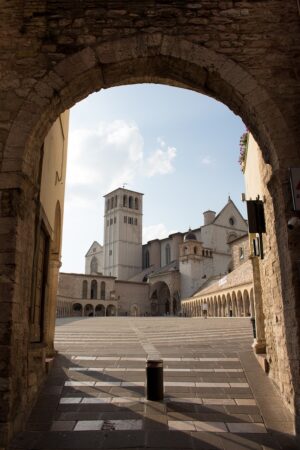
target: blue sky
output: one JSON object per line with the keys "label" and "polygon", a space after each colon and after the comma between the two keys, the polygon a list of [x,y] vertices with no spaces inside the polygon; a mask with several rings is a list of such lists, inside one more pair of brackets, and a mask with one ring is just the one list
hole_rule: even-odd
{"label": "blue sky", "polygon": [[245,208],[239,197],[244,190],[244,180],[238,164],[239,148],[239,138],[246,128],[241,119],[233,114],[226,106],[206,96],[188,90],[158,85],[147,84],[111,88],[92,95],[71,109],[70,120],[62,258],[62,272],[84,272],[84,255],[94,240],[103,241],[103,227],[104,195],[127,182],[127,188],[144,193],[144,241],[157,237],[166,237],[169,233],[198,227],[203,224],[203,211],[211,209],[217,212],[226,204],[229,194],[245,217]]}

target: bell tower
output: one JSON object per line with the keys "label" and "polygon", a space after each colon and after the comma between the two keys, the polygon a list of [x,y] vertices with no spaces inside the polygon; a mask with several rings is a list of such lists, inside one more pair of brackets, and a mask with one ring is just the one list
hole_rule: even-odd
{"label": "bell tower", "polygon": [[104,223],[104,275],[114,276],[121,280],[127,280],[142,271],[142,226],[143,206],[142,202],[144,194],[123,188],[119,188],[104,196],[105,200]]}

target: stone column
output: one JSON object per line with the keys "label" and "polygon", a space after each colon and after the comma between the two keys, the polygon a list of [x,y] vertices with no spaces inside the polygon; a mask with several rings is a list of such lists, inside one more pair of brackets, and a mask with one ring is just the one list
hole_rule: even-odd
{"label": "stone column", "polygon": [[259,264],[258,257],[254,256],[250,258],[252,263],[253,275],[253,285],[254,283],[253,291],[255,314],[256,337],[252,346],[256,354],[257,353],[266,353],[265,326],[265,319],[263,311],[262,292],[260,276]]}
{"label": "stone column", "polygon": [[[61,263],[59,259],[57,259],[57,255],[52,255],[52,260],[51,258],[49,263],[48,282],[48,293],[47,304],[45,314],[45,333],[44,337],[46,346],[46,356],[50,358],[54,356],[55,352],[54,345],[54,338],[55,328],[56,312],[57,296],[58,278],[59,268],[61,267]],[[63,316],[65,316],[65,305],[63,311]]]}

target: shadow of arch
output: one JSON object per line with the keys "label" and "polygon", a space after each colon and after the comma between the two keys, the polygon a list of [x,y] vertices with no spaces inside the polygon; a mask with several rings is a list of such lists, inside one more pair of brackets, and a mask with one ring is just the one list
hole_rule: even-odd
{"label": "shadow of arch", "polygon": [[105,309],[104,305],[100,304],[98,304],[97,306],[96,304],[95,311],[95,316],[100,317],[105,316]]}
{"label": "shadow of arch", "polygon": [[81,303],[74,303],[72,306],[72,316],[76,317],[80,317],[82,316],[82,312],[83,308]]}
{"label": "shadow of arch", "polygon": [[84,308],[84,316],[89,317],[93,317],[94,315],[94,309],[93,305],[89,304],[86,304]]}

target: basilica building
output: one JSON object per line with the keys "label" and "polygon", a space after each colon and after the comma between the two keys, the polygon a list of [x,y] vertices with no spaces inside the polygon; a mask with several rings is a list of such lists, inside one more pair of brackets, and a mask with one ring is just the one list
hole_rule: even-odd
{"label": "basilica building", "polygon": [[210,210],[203,213],[203,224],[195,229],[174,233],[163,239],[154,239],[142,245],[143,194],[123,188],[119,188],[105,195],[104,228],[104,243],[93,242],[85,257],[85,274],[60,273],[57,303],[57,317],[71,316],[138,315],[181,315],[181,301],[194,295],[211,280],[231,272],[233,265],[231,243],[248,233],[248,225],[230,197],[224,207],[218,214]]}

